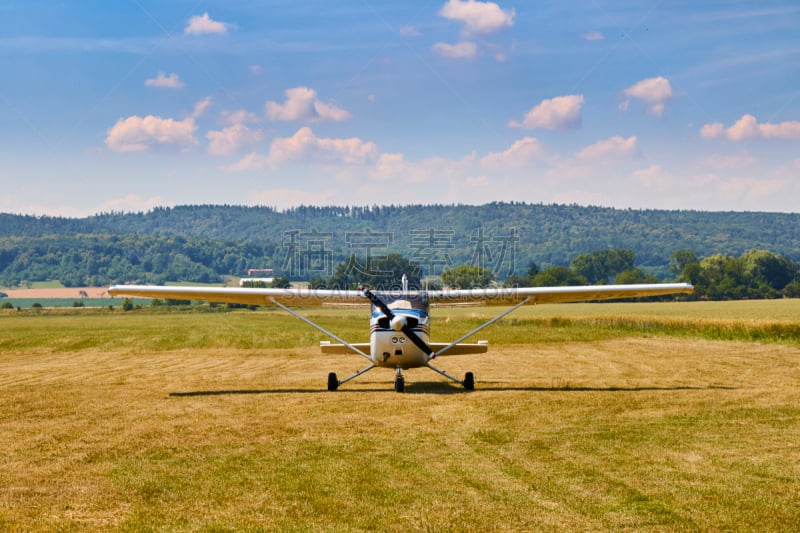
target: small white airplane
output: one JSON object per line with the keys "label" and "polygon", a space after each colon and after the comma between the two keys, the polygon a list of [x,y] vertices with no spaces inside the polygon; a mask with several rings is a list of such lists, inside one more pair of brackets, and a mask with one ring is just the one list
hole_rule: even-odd
{"label": "small white airplane", "polygon": [[[369,365],[341,381],[333,371],[328,376],[328,391],[335,391],[342,385],[376,367],[390,368],[396,371],[394,390],[403,393],[405,385],[402,369],[426,367],[469,390],[474,390],[474,373],[467,372],[463,381],[430,364],[437,356],[485,353],[489,349],[487,340],[470,345],[461,342],[524,305],[606,300],[693,292],[693,286],[684,283],[656,284],[471,289],[419,291],[408,290],[407,281],[403,275],[403,288],[397,291],[372,291],[363,287],[359,290],[322,290],[287,288],[230,288],[117,285],[108,288],[109,295],[216,302],[263,306],[277,306],[338,342],[322,341],[320,347],[323,353],[334,354],[355,353],[368,360]],[[316,306],[326,304],[371,303],[370,343],[349,343],[288,306]],[[430,343],[430,327],[429,306],[438,304],[509,306],[502,312],[451,343]]]}

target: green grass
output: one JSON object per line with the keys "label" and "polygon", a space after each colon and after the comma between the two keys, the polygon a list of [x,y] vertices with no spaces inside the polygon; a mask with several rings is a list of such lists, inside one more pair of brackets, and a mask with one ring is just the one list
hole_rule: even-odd
{"label": "green grass", "polygon": [[[800,348],[795,340],[771,340],[773,326],[797,327],[784,300],[776,308],[753,302],[677,306],[668,314],[660,304],[613,304],[524,308],[478,335],[492,345],[487,356],[440,357],[437,365],[460,376],[468,369],[476,373],[476,392],[468,393],[424,369],[408,371],[406,394],[391,392],[392,372],[377,368],[332,394],[324,390],[327,371],[343,376],[364,366],[359,356],[320,356],[315,345],[322,335],[279,311],[193,312],[75,310],[0,312],[0,531],[239,531],[246,530],[376,531],[624,530],[647,531],[723,530],[795,531],[800,524]],[[367,340],[366,310],[306,309],[306,313],[351,340]],[[440,309],[434,312],[434,339],[454,338],[495,309]],[[729,341],[707,331],[713,324],[747,325]],[[747,340],[761,327],[762,341]]]}
{"label": "green grass", "polygon": [[[38,281],[26,283],[24,288],[35,289],[43,289],[62,288],[66,287],[58,280],[48,280],[46,281]],[[0,289],[15,289],[22,288],[21,286],[15,287],[4,287],[0,286]]]}
{"label": "green grass", "polygon": [[34,304],[38,304],[42,307],[47,308],[62,308],[73,307],[74,302],[80,302],[85,307],[96,307],[121,306],[124,300],[123,298],[4,298],[0,300],[0,305],[4,304],[7,302],[11,303],[15,308],[27,309],[32,308]]}

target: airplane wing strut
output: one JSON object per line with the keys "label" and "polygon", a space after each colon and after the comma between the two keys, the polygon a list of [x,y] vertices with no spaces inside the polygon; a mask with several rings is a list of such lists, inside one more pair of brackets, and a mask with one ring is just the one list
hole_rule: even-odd
{"label": "airplane wing strut", "polygon": [[372,358],[366,354],[357,347],[348,342],[302,315],[289,307],[284,305],[272,298],[268,299],[275,305],[318,330],[334,339],[349,348],[354,352],[372,362]]}
{"label": "airplane wing strut", "polygon": [[431,355],[431,360],[432,359],[465,340],[476,333],[487,327],[528,302],[532,297],[528,296],[517,304],[504,311],[495,317],[469,332]]}

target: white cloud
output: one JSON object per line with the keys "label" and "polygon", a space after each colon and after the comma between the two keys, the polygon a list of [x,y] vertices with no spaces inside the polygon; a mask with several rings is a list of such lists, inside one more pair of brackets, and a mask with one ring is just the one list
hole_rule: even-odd
{"label": "white cloud", "polygon": [[800,121],[789,121],[778,124],[773,124],[765,123],[759,125],[759,130],[762,137],[768,139],[774,138],[778,139],[795,140],[800,140]]}
{"label": "white cloud", "polygon": [[464,180],[464,184],[468,187],[472,188],[481,187],[488,187],[492,185],[492,181],[489,177],[481,175],[482,176],[472,176],[468,177]]}
{"label": "white cloud", "polygon": [[301,86],[285,90],[286,100],[283,105],[272,101],[266,102],[266,113],[269,120],[284,121],[307,121],[311,122],[327,120],[342,121],[350,118],[350,113],[332,104],[326,104],[319,101],[316,97],[316,91],[310,88]]}
{"label": "white cloud", "polygon": [[526,137],[514,142],[511,147],[504,151],[499,153],[491,152],[482,158],[480,162],[483,167],[490,169],[517,168],[522,168],[528,166],[536,159],[542,156],[543,152],[543,145],[538,139],[531,137]]}
{"label": "white cloud", "polygon": [[271,144],[269,152],[269,160],[272,165],[278,165],[285,162],[302,161],[310,163],[360,165],[377,159],[378,154],[377,146],[372,142],[365,142],[358,138],[341,139],[323,138],[317,137],[309,127],[303,127],[295,133],[292,137],[275,139]]}
{"label": "white cloud", "polygon": [[768,123],[759,123],[754,115],[745,114],[735,123],[726,129],[723,123],[706,124],[701,129],[700,133],[701,137],[708,139],[724,136],[728,139],[734,141],[740,141],[748,139],[769,139],[800,140],[800,121],[788,121],[776,124]]}
{"label": "white cloud", "polygon": [[196,103],[193,110],[192,117],[196,119],[200,117],[205,114],[208,109],[213,103],[212,97],[207,97],[202,100]]}
{"label": "white cloud", "polygon": [[[225,167],[225,170],[237,172],[275,168],[287,163],[300,163],[312,165],[327,165],[348,167],[378,164],[369,170],[373,172],[385,172],[387,177],[392,171],[402,167],[404,163],[400,154],[379,154],[376,143],[364,141],[358,138],[339,139],[317,137],[309,127],[303,127],[290,137],[277,138],[272,141],[267,156],[254,152],[248,154],[235,164]],[[375,175],[376,179],[385,179],[379,175]]]}
{"label": "white cloud", "polygon": [[408,169],[408,163],[406,162],[402,153],[389,153],[387,154],[381,154],[372,173],[372,177],[380,181],[386,180],[403,174]]}
{"label": "white cloud", "polygon": [[598,31],[593,31],[591,32],[584,33],[581,37],[585,40],[590,41],[600,41],[604,40],[604,34]]}
{"label": "white cloud", "polygon": [[432,51],[436,54],[443,57],[463,59],[471,59],[477,57],[477,45],[473,42],[465,41],[454,44],[451,44],[440,42],[435,43],[432,47]]}
{"label": "white cloud", "polygon": [[166,76],[164,72],[159,72],[155,78],[146,80],[144,85],[151,87],[178,89],[184,87],[184,84],[177,74],[173,73]]}
{"label": "white cloud", "polygon": [[581,123],[581,110],[584,100],[584,95],[568,95],[543,100],[526,114],[522,122],[514,121],[509,122],[508,127],[558,129],[567,129],[579,127]]}
{"label": "white cloud", "polygon": [[663,114],[665,103],[673,97],[674,93],[670,83],[666,78],[659,76],[659,77],[644,79],[625,89],[623,94],[643,101],[648,107],[648,111],[656,116],[660,116]]}
{"label": "white cloud", "polygon": [[739,169],[751,166],[757,163],[757,158],[747,152],[743,152],[739,154],[724,155],[722,154],[712,154],[700,159],[699,164],[704,167],[720,170],[729,169]]}
{"label": "white cloud", "polygon": [[740,210],[762,210],[764,206],[776,203],[786,205],[785,210],[791,211],[790,203],[784,199],[796,197],[797,189],[793,179],[765,179],[744,175],[724,176],[714,172],[703,172],[695,173],[683,171],[679,173],[671,173],[658,165],[634,171],[631,176],[633,187],[626,189],[632,192],[639,191],[636,195],[639,199],[628,201],[629,205],[637,202],[647,206],[653,206],[653,199],[657,199],[657,205],[669,209],[688,209],[717,210],[734,208]]}
{"label": "white cloud", "polygon": [[216,21],[210,18],[207,12],[201,16],[199,15],[192,16],[184,30],[184,34],[191,35],[214,34],[225,34],[229,28],[235,27],[231,24]]}
{"label": "white cloud", "polygon": [[741,116],[741,119],[727,129],[725,133],[729,140],[738,141],[750,138],[756,138],[761,136],[761,131],[756,119],[753,115],[747,115]]}
{"label": "white cloud", "polygon": [[632,177],[633,181],[650,189],[653,189],[661,191],[666,190],[672,180],[668,173],[667,174],[660,165],[654,164],[644,169],[640,169],[633,172]]}
{"label": "white cloud", "polygon": [[249,123],[254,123],[259,121],[259,116],[244,109],[240,109],[235,111],[225,110],[221,112],[221,118],[224,123],[230,125]]}
{"label": "white cloud", "polygon": [[131,116],[124,119],[119,119],[115,125],[107,131],[105,143],[110,150],[118,152],[137,152],[146,151],[153,148],[167,148],[185,151],[199,143],[193,134],[197,128],[193,116],[180,121],[169,118],[163,118],[149,115],[145,117]]}
{"label": "white cloud", "polygon": [[494,33],[508,27],[512,26],[515,13],[514,9],[508,10],[501,9],[499,5],[493,2],[482,2],[474,0],[450,0],[440,9],[439,14],[445,18],[458,21],[464,24],[464,33],[468,35],[482,35]]}
{"label": "white cloud", "polygon": [[719,178],[719,182],[718,187],[724,197],[731,199],[739,199],[743,200],[745,204],[780,193],[782,190],[786,190],[789,184],[785,180],[773,179],[760,179],[752,177],[741,177],[735,176],[727,179]]}
{"label": "white cloud", "polygon": [[242,124],[237,124],[224,128],[220,131],[210,131],[205,135],[209,140],[208,151],[210,155],[221,156],[230,155],[239,152],[246,147],[260,142],[263,138],[263,133],[259,130],[252,130]]}
{"label": "white cloud", "polygon": [[381,181],[393,181],[403,183],[418,183],[427,179],[427,172],[419,165],[406,161],[403,153],[386,153],[380,155],[375,165],[369,172],[369,176],[372,180]]}
{"label": "white cloud", "polygon": [[702,138],[708,139],[715,138],[723,134],[725,128],[723,123],[713,123],[711,124],[705,124],[701,129],[700,134]]}
{"label": "white cloud", "polygon": [[253,152],[248,154],[235,164],[224,167],[225,170],[236,172],[240,172],[256,170],[260,170],[269,167],[270,165],[269,159],[264,155]]}
{"label": "white cloud", "polygon": [[596,161],[600,162],[612,159],[626,159],[634,157],[638,155],[637,136],[632,136],[626,139],[619,136],[612,136],[614,137],[599,141],[580,150],[575,156],[582,161]]}

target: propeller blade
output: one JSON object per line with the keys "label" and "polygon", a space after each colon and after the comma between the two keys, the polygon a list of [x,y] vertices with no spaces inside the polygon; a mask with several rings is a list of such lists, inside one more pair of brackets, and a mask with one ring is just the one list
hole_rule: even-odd
{"label": "propeller blade", "polygon": [[433,352],[429,346],[425,343],[409,325],[405,325],[402,329],[403,333],[421,350],[428,356],[430,357]]}
{"label": "propeller blade", "polygon": [[369,299],[371,303],[377,307],[383,312],[385,316],[391,320],[395,316],[393,312],[387,307],[385,303],[366,287],[362,286],[361,289],[362,293]]}

